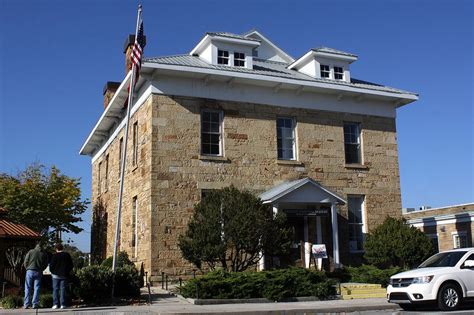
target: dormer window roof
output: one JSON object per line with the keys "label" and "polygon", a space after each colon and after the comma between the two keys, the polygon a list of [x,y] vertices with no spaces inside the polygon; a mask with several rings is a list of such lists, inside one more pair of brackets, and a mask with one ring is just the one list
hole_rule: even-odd
{"label": "dormer window roof", "polygon": [[357,60],[358,56],[354,54],[331,48],[327,47],[317,47],[319,48],[315,48],[311,49],[313,52],[318,53],[321,55],[323,55],[328,54],[332,56],[337,55],[348,57],[348,59],[354,59],[354,61]]}
{"label": "dormer window roof", "polygon": [[258,47],[261,41],[253,38],[248,38],[241,35],[224,32],[207,32],[202,40],[194,47],[190,53],[190,55],[200,55],[209,45],[211,41],[219,42],[227,44],[236,45],[241,45],[251,47]]}

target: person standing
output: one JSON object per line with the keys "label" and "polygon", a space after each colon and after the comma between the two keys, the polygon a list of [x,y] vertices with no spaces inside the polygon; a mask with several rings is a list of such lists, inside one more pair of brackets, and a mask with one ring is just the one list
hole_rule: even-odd
{"label": "person standing", "polygon": [[38,243],[35,248],[29,251],[26,255],[24,261],[24,266],[26,270],[25,285],[24,308],[29,308],[31,304],[30,305],[31,295],[31,291],[33,290],[32,304],[33,308],[39,308],[39,292],[41,284],[42,273],[46,268],[48,264],[48,258],[46,253],[42,250],[40,242]]}
{"label": "person standing", "polygon": [[66,293],[67,281],[73,268],[73,264],[72,259],[69,253],[63,251],[63,245],[59,243],[55,245],[56,253],[52,256],[50,264],[50,271],[52,275],[53,291],[53,309],[61,308],[62,309],[66,308]]}

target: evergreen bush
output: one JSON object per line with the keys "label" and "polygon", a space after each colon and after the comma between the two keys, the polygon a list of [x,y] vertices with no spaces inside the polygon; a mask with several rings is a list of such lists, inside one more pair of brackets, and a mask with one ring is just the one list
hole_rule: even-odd
{"label": "evergreen bush", "polygon": [[199,278],[193,279],[189,281],[180,289],[180,293],[186,297],[196,298],[197,290],[200,299],[233,299],[266,298],[275,301],[280,301],[295,297],[314,296],[323,299],[327,298],[335,293],[333,282],[326,277],[324,273],[300,268],[291,268],[287,269],[272,270],[259,272],[235,272],[217,271],[209,273]]}
{"label": "evergreen bush", "polygon": [[14,295],[9,295],[0,299],[0,306],[4,308],[5,309],[10,309],[19,308],[23,306],[23,297]]}

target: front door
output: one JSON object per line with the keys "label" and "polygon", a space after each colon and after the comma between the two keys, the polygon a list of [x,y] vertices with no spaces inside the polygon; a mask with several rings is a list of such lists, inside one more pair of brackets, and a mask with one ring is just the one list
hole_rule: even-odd
{"label": "front door", "polygon": [[304,267],[304,241],[305,243],[304,236],[304,217],[300,216],[290,216],[290,214],[287,218],[288,225],[292,227],[294,232],[293,241],[291,248],[289,260],[289,265],[292,266]]}

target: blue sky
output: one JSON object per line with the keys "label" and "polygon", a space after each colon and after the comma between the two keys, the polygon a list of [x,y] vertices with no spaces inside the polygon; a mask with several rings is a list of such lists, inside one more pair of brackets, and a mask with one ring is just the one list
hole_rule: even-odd
{"label": "blue sky", "polygon": [[[322,45],[356,53],[360,59],[350,67],[354,77],[420,93],[420,100],[398,110],[397,120],[402,197],[404,207],[424,205],[440,206],[474,201],[473,60],[473,5],[471,1],[249,1],[143,1],[145,33],[148,39],[145,56],[153,56],[188,53],[207,31],[225,31],[240,33],[256,28],[294,57],[299,57],[310,48]],[[78,155],[79,149],[103,110],[102,89],[106,81],[121,81],[124,76],[123,42],[127,34],[134,32],[137,1],[0,0],[0,172],[15,173],[35,161],[58,166],[66,175],[82,178],[83,197],[91,198],[91,158]],[[89,250],[90,211],[83,215],[85,233],[72,237],[82,250]]]}

